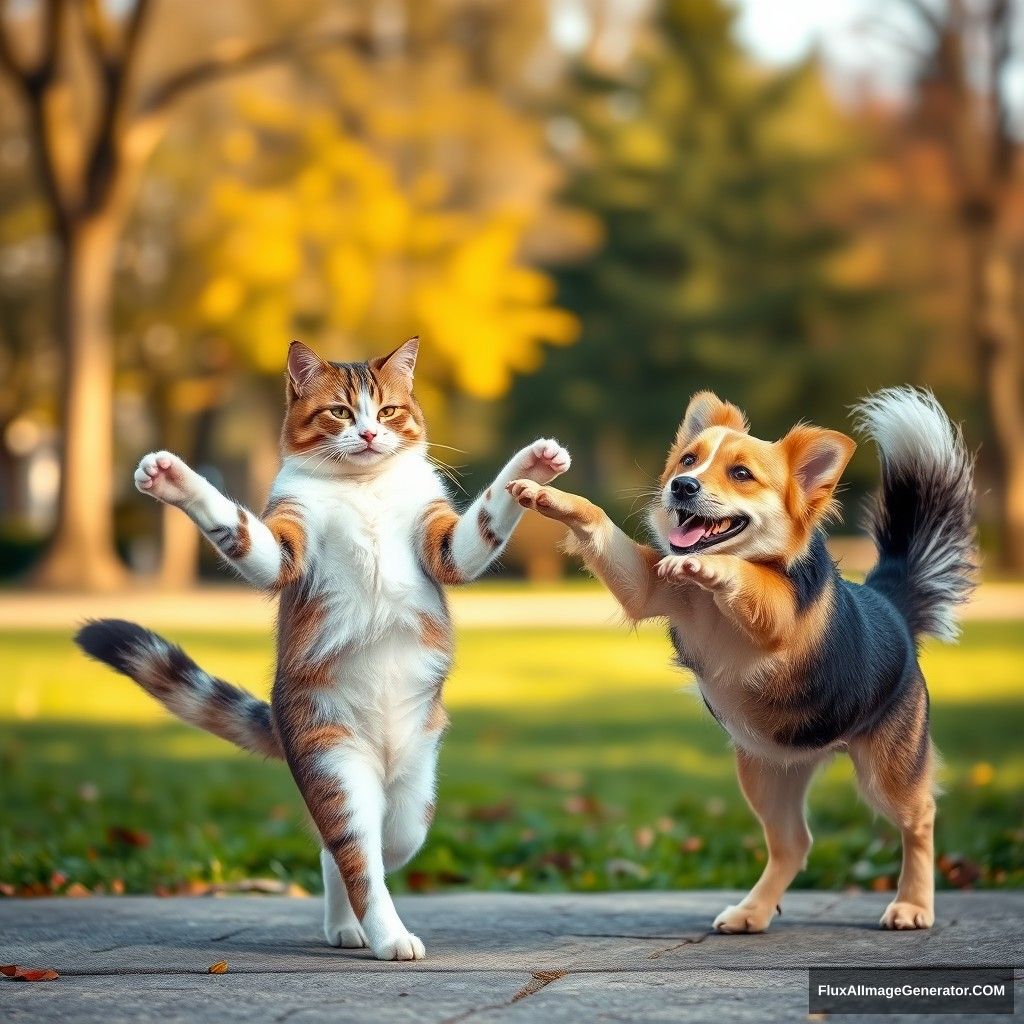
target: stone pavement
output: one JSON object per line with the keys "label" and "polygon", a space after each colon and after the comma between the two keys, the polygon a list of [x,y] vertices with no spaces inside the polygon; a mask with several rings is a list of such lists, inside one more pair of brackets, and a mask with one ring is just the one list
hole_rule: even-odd
{"label": "stone pavement", "polygon": [[[708,921],[739,894],[718,892],[640,893],[580,895],[450,894],[399,898],[405,923],[426,941],[427,960],[411,964],[378,963],[366,951],[332,950],[319,935],[319,900],[260,898],[123,898],[0,900],[0,962],[58,969],[57,981],[29,984],[0,979],[0,1019],[13,1022],[76,1024],[136,1022],[282,1024],[428,1022],[432,1024],[508,1024],[580,1022],[806,1021],[808,966],[1024,967],[1024,892],[940,893],[937,924],[931,931],[886,933],[874,926],[888,898],[883,894],[791,893],[782,916],[766,935],[724,936],[708,933]],[[970,1020],[976,1016],[887,1017],[908,1022]],[[1018,969],[1016,1018],[1024,1015],[1024,986]],[[210,975],[208,965],[227,960],[228,974]]]}

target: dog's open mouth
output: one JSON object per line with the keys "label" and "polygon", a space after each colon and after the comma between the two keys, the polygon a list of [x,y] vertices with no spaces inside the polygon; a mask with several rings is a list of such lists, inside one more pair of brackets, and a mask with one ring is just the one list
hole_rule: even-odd
{"label": "dog's open mouth", "polygon": [[677,510],[678,526],[670,530],[668,539],[673,550],[678,553],[688,553],[708,548],[740,533],[750,523],[747,518],[740,516],[724,517],[720,519],[711,519]]}

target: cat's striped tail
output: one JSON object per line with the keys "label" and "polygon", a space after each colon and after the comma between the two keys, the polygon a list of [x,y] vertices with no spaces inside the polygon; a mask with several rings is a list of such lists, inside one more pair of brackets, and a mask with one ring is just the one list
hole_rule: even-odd
{"label": "cat's striped tail", "polygon": [[269,757],[282,758],[283,754],[272,720],[270,706],[245,690],[210,675],[196,664],[182,649],[142,626],[119,619],[91,620],[76,633],[75,641],[86,654],[128,676],[180,719],[212,733],[249,751]]}

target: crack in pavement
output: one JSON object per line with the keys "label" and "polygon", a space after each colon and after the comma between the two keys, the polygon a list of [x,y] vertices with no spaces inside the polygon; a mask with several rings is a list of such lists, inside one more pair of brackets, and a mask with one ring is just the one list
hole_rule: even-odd
{"label": "crack in pavement", "polygon": [[530,980],[505,1002],[489,1004],[481,1007],[474,1007],[454,1017],[445,1019],[441,1024],[460,1024],[481,1013],[494,1010],[504,1009],[539,992],[552,983],[566,976],[569,972],[561,970],[541,970],[532,972]]}
{"label": "crack in pavement", "polygon": [[672,952],[686,946],[702,944],[708,938],[716,933],[712,930],[709,931],[697,938],[685,938],[671,946],[661,950],[656,951],[650,954],[647,959],[652,960],[660,958],[661,956]]}

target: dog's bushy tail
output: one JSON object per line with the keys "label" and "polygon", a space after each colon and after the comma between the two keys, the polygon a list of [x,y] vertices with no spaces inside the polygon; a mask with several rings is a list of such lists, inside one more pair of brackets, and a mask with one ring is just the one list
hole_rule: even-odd
{"label": "dog's bushy tail", "polygon": [[867,526],[879,552],[879,561],[868,575],[865,583],[883,594],[899,609],[915,638],[928,634],[951,642],[959,633],[955,607],[967,601],[974,588],[977,565],[974,517],[973,459],[965,445],[961,430],[954,425],[930,391],[907,386],[880,390],[856,406],[857,427],[875,440],[880,453],[882,486],[868,509]]}
{"label": "dog's bushy tail", "polygon": [[249,751],[280,759],[284,754],[273,726],[269,705],[242,689],[210,675],[198,666],[182,649],[141,626],[117,618],[89,621],[77,633],[75,641],[85,653],[131,678],[180,719],[212,733]]}

